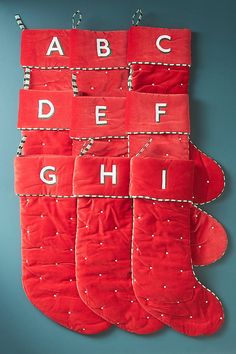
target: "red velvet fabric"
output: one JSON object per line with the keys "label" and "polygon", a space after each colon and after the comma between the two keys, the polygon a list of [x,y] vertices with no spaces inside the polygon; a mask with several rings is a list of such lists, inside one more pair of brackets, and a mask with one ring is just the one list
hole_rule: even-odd
{"label": "red velvet fabric", "polygon": [[124,97],[87,97],[79,96],[73,98],[73,100],[70,135],[72,137],[84,138],[118,136],[125,136],[126,134],[125,123],[124,118],[126,98]]}
{"label": "red velvet fabric", "polygon": [[[148,94],[131,91],[127,94],[126,111],[126,128],[127,132],[137,133],[148,132],[156,133],[167,132],[173,132],[190,133],[189,104],[189,99],[187,94]],[[157,113],[156,110],[156,104],[157,106]]]}
{"label": "red velvet fabric", "polygon": [[[110,70],[79,70],[73,71],[77,78],[77,83],[79,90],[80,95],[87,96],[97,96],[104,97],[102,96],[116,97],[125,96],[128,90],[127,82],[128,78],[128,69],[112,69]],[[104,96],[104,92],[106,93]]]}
{"label": "red velvet fabric", "polygon": [[152,93],[161,94],[187,94],[189,86],[190,69],[189,67],[169,66],[160,65],[140,64],[131,64],[132,72],[132,80],[131,82],[133,90],[140,92]]}
{"label": "red velvet fabric", "polygon": [[[71,53],[70,68],[103,68],[126,67],[127,65],[126,51],[127,45],[127,31],[96,31],[73,29],[75,30],[71,30]],[[97,40],[102,40],[100,45],[97,44]],[[107,47],[102,49],[103,46]],[[103,41],[107,41],[107,43]]]}
{"label": "red velvet fabric", "polygon": [[[49,67],[56,67],[65,66],[69,67],[70,63],[70,36],[71,30],[51,29],[40,30],[36,29],[31,30],[27,29],[22,31],[21,50],[21,65],[24,66]],[[63,55],[58,51],[49,51],[49,55],[47,55],[48,50],[52,41],[55,36],[58,39],[60,48],[62,49]],[[53,47],[56,48],[56,45]]]}
{"label": "red velvet fabric", "polygon": [[[47,128],[45,129],[51,128],[56,129],[56,128],[65,130],[70,128],[71,111],[72,99],[73,95],[71,91],[53,91],[25,90],[20,90],[19,105],[18,124],[18,128]],[[46,116],[50,113],[53,108],[53,112],[50,117],[45,118],[41,118],[39,114],[39,109]],[[41,109],[40,109],[39,105],[42,100]],[[52,109],[50,106],[51,103]]]}
{"label": "red velvet fabric", "polygon": [[[149,62],[173,64],[180,64],[191,65],[191,31],[187,29],[174,29],[160,28],[146,27],[132,26],[128,33],[128,49],[127,58],[129,63],[136,62]],[[163,50],[159,49],[156,43],[161,36],[168,36],[170,39],[162,38],[159,44]],[[170,50],[167,52],[164,50]]]}
{"label": "red velvet fabric", "polygon": [[[224,315],[222,305],[216,296],[198,282],[192,270],[192,265],[190,249],[190,203],[149,201],[142,198],[134,201],[133,257],[133,286],[137,299],[147,311],[169,326],[182,333],[193,336],[211,334],[217,331],[222,324]],[[136,187],[136,180],[137,168],[146,170],[149,163],[149,172],[156,173],[156,166],[161,165],[158,169],[162,169],[163,163],[158,160],[153,165],[153,159],[141,158],[135,158],[131,166],[130,194]],[[189,172],[192,178],[178,178],[178,188],[184,192],[186,187],[192,188],[193,170],[193,162],[185,161],[190,163]],[[167,199],[172,200],[174,179],[167,180],[166,195]],[[141,172],[139,182],[141,190],[146,188],[146,180]],[[149,179],[150,192],[156,188],[155,180]],[[167,168],[167,176],[175,174]]]}

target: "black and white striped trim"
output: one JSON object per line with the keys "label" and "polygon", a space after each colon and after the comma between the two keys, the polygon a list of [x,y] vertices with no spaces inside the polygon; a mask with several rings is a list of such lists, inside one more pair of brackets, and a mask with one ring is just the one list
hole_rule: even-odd
{"label": "black and white striped trim", "polygon": [[66,66],[47,66],[49,67],[41,66],[34,66],[22,65],[23,68],[37,69],[44,70],[55,70],[68,69],[69,71],[70,67]]}
{"label": "black and white striped trim", "polygon": [[16,194],[20,197],[45,197],[60,198],[76,198],[76,196],[74,195],[68,195],[70,196],[65,195],[61,195],[45,194]]}
{"label": "black and white striped trim", "polygon": [[94,141],[92,138],[87,140],[89,140],[89,141],[87,145],[85,146],[84,147],[85,143],[83,146],[79,155],[79,156],[83,156],[84,155],[92,148]]}
{"label": "black and white striped trim", "polygon": [[150,138],[146,144],[142,147],[136,155],[137,158],[139,156],[148,148],[152,141],[152,138]]}
{"label": "black and white striped trim", "polygon": [[16,153],[17,156],[22,156],[22,151],[27,138],[26,136],[22,136],[21,140]]}
{"label": "black and white striped trim", "polygon": [[168,199],[158,198],[146,196],[140,196],[142,195],[135,196],[137,195],[133,196],[134,195],[130,196],[133,199],[144,199],[160,202],[173,202],[184,203],[188,203],[193,204],[193,201],[192,200],[182,199],[184,200],[178,199]]}
{"label": "black and white striped trim", "polygon": [[129,70],[129,66],[115,66],[113,67],[90,67],[86,68],[84,67],[80,67],[70,68],[70,70],[74,70],[89,71],[95,71],[112,70],[125,70],[123,69]]}
{"label": "black and white striped trim", "polygon": [[153,65],[158,65],[169,66],[173,66],[182,67],[180,66],[187,67],[191,67],[191,65],[190,64],[182,63],[168,63],[160,62],[144,61],[131,61],[133,62],[129,62],[128,65],[131,66],[132,64],[136,64]]}
{"label": "black and white striped trim", "polygon": [[28,128],[23,127],[25,128],[16,128],[23,131],[38,131],[36,130],[45,131],[68,131],[71,129],[67,128],[34,128],[26,127]]}
{"label": "black and white striped trim", "polygon": [[26,27],[20,15],[18,14],[16,14],[15,17],[15,19],[18,25],[22,31],[26,29]]}
{"label": "black and white striped trim", "polygon": [[78,96],[79,89],[78,88],[76,77],[76,75],[74,74],[72,74],[72,87],[74,96]]}
{"label": "black and white striped trim", "polygon": [[[100,136],[96,137],[92,137],[90,138],[94,140],[105,139],[126,139],[129,137],[125,136]],[[87,137],[77,137],[71,136],[70,135],[71,139],[81,141],[90,139]]]}
{"label": "black and white striped trim", "polygon": [[150,132],[144,131],[146,132],[127,132],[128,135],[137,135],[139,134],[146,135],[144,134],[149,135],[155,135],[164,134],[183,135],[188,135],[191,133],[185,132],[170,132],[166,131],[156,132]]}
{"label": "black and white striped trim", "polygon": [[27,90],[28,88],[29,90],[30,84],[30,75],[31,71],[29,67],[26,67],[24,72],[23,85],[23,89]]}

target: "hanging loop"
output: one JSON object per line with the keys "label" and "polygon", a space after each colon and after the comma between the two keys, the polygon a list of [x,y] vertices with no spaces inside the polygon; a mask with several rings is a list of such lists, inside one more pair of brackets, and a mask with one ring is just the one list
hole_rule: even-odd
{"label": "hanging loop", "polygon": [[136,26],[141,22],[143,15],[142,11],[141,9],[137,9],[133,15],[132,18],[132,25]]}
{"label": "hanging loop", "polygon": [[82,19],[82,14],[80,10],[78,10],[73,14],[72,19],[72,28],[74,29],[78,28],[80,23],[81,23]]}
{"label": "hanging loop", "polygon": [[18,14],[16,14],[15,17],[15,19],[18,25],[22,31],[26,29],[26,27],[20,15]]}

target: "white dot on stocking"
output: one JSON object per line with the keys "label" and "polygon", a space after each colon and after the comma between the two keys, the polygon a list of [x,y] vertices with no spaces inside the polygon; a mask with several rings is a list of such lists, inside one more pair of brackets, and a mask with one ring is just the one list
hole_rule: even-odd
{"label": "white dot on stocking", "polygon": [[101,210],[100,213],[103,213],[103,210]]}
{"label": "white dot on stocking", "polygon": [[116,225],[114,229],[117,230],[118,228]]}
{"label": "white dot on stocking", "polygon": [[113,291],[116,293],[119,291],[116,289]]}
{"label": "white dot on stocking", "polygon": [[118,260],[116,259],[113,261],[118,262]]}
{"label": "white dot on stocking", "polygon": [[39,279],[42,280],[42,276],[40,276]]}
{"label": "white dot on stocking", "polygon": [[103,310],[105,308],[103,306],[99,309]]}
{"label": "white dot on stocking", "polygon": [[155,86],[154,82],[153,84],[152,82],[152,86]]}
{"label": "white dot on stocking", "polygon": [[149,269],[152,270],[152,266],[150,266]]}
{"label": "white dot on stocking", "polygon": [[209,185],[210,181],[209,180],[206,181]]}
{"label": "white dot on stocking", "polygon": [[164,286],[162,287],[166,289],[168,287],[166,285],[162,285]]}
{"label": "white dot on stocking", "polygon": [[102,277],[102,274],[100,272],[99,277]]}
{"label": "white dot on stocking", "polygon": [[190,314],[189,318],[192,319],[193,318]]}
{"label": "white dot on stocking", "polygon": [[142,71],[142,68],[139,68],[139,71]]}
{"label": "white dot on stocking", "polygon": [[153,202],[153,206],[154,205],[157,203]]}
{"label": "white dot on stocking", "polygon": [[58,203],[58,199],[56,199],[56,203]]}
{"label": "white dot on stocking", "polygon": [[150,319],[150,317],[148,316],[145,318]]}
{"label": "white dot on stocking", "polygon": [[133,300],[129,301],[132,303],[135,301]]}
{"label": "white dot on stocking", "polygon": [[56,232],[56,235],[59,235],[59,232]]}
{"label": "white dot on stocking", "polygon": [[42,214],[39,216],[42,218],[45,216]]}
{"label": "white dot on stocking", "polygon": [[74,280],[70,279],[68,280],[71,282]]}
{"label": "white dot on stocking", "polygon": [[84,290],[84,293],[87,294],[87,290]]}
{"label": "white dot on stocking", "polygon": [[161,317],[164,317],[163,313],[162,315],[161,313]]}
{"label": "white dot on stocking", "polygon": [[167,251],[164,253],[167,255],[170,253]]}
{"label": "white dot on stocking", "polygon": [[124,88],[121,87],[118,89],[122,90]]}
{"label": "white dot on stocking", "polygon": [[46,83],[43,85],[46,87],[49,85]]}
{"label": "white dot on stocking", "polygon": [[168,224],[170,221],[170,219],[167,219]]}
{"label": "white dot on stocking", "polygon": [[199,250],[202,246],[200,245],[198,246]]}
{"label": "white dot on stocking", "polygon": [[151,236],[153,239],[155,235],[153,234]]}
{"label": "white dot on stocking", "polygon": [[68,311],[69,316],[71,313],[71,311]]}
{"label": "white dot on stocking", "polygon": [[182,86],[183,86],[183,83],[179,84]]}
{"label": "white dot on stocking", "polygon": [[223,317],[220,317],[220,320],[223,320]]}
{"label": "white dot on stocking", "polygon": [[71,253],[73,250],[71,247],[70,249]]}
{"label": "white dot on stocking", "polygon": [[57,295],[55,294],[52,296],[57,297]]}
{"label": "white dot on stocking", "polygon": [[45,143],[43,141],[42,146],[45,146]]}
{"label": "white dot on stocking", "polygon": [[103,244],[103,242],[98,243],[102,246]]}
{"label": "white dot on stocking", "polygon": [[91,90],[94,90],[94,87],[91,87]]}
{"label": "white dot on stocking", "polygon": [[87,259],[87,257],[84,257],[85,262]]}
{"label": "white dot on stocking", "polygon": [[216,227],[212,226],[211,229],[214,229]]}
{"label": "white dot on stocking", "polygon": [[207,305],[208,301],[208,300],[206,300],[205,302]]}
{"label": "white dot on stocking", "polygon": [[107,70],[106,72],[105,70],[105,74],[108,74]]}

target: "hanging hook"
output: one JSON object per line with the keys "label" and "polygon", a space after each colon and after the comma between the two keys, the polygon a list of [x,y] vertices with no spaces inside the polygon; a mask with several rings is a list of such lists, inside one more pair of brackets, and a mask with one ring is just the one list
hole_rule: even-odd
{"label": "hanging hook", "polygon": [[132,18],[132,25],[136,26],[141,22],[143,15],[142,11],[141,9],[137,9],[133,15]]}
{"label": "hanging hook", "polygon": [[78,10],[73,14],[72,19],[72,28],[74,29],[78,28],[80,23],[81,23],[82,19],[82,14],[80,10]]}
{"label": "hanging hook", "polygon": [[18,25],[22,31],[26,29],[26,27],[20,15],[18,14],[16,14],[15,17],[15,19]]}

